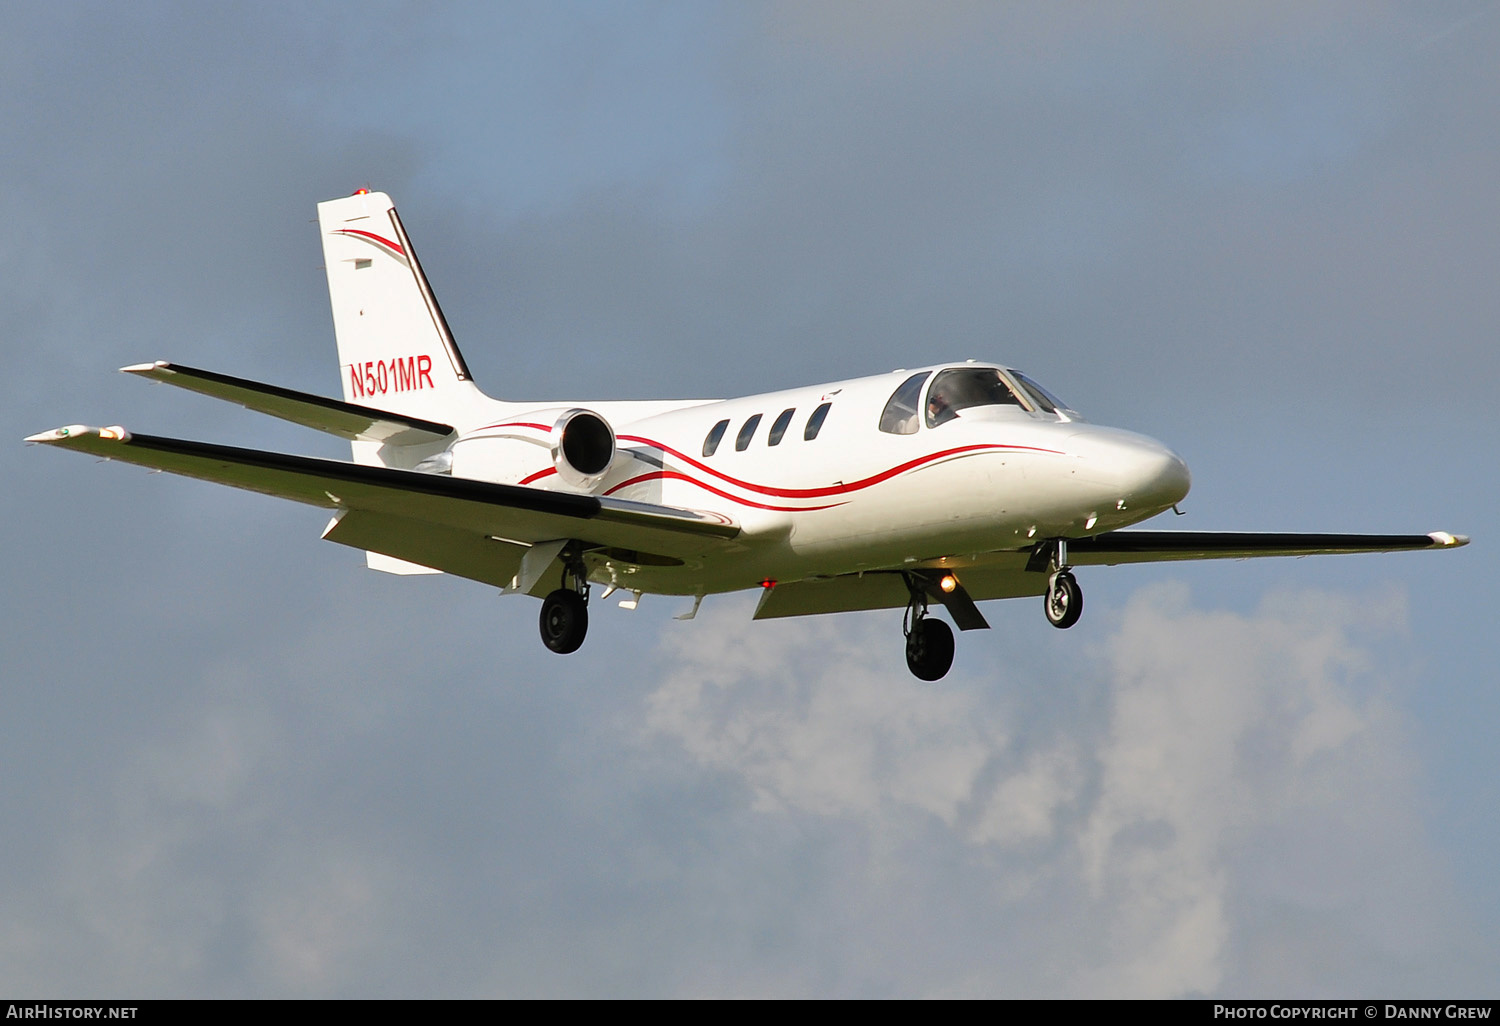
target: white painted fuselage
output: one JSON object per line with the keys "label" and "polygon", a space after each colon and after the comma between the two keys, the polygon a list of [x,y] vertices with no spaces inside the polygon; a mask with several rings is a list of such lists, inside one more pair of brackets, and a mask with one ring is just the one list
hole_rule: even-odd
{"label": "white painted fuselage", "polygon": [[[597,495],[715,513],[741,527],[736,557],[659,566],[645,553],[639,562],[601,556],[591,561],[592,578],[652,594],[701,594],[740,590],[768,581],[787,582],[955,558],[955,554],[1028,549],[1040,539],[1093,534],[1134,524],[1168,510],[1188,493],[1189,474],[1182,460],[1163,444],[1140,434],[1084,423],[1076,413],[999,405],[973,406],[934,426],[924,418],[910,434],[881,431],[882,411],[900,384],[920,371],[904,371],[728,400],[667,403],[601,402],[500,403],[478,408],[451,449],[454,476]],[[580,407],[600,415],[614,428],[618,448],[607,472],[586,486],[571,484],[556,469],[554,425],[561,414]],[[1008,372],[996,365],[970,363],[929,367],[926,387],[944,367]],[[728,421],[716,446],[705,455],[705,442],[716,425]],[[809,419],[827,403],[814,437],[807,437]],[[771,445],[778,420],[783,430]]]}

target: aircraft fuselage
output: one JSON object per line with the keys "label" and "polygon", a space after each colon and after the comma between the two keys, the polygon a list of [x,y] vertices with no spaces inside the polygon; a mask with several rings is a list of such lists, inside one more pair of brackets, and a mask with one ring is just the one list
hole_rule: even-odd
{"label": "aircraft fuselage", "polygon": [[[665,594],[702,594],[744,589],[763,581],[795,581],[812,574],[831,576],[1002,549],[1027,550],[1039,539],[1092,534],[1140,523],[1182,501],[1191,481],[1184,461],[1160,442],[1135,433],[1086,423],[1075,413],[1028,410],[1016,405],[973,406],[938,424],[919,423],[909,434],[879,430],[882,409],[901,382],[920,372],[906,371],[730,400],[688,401],[664,411],[661,403],[506,404],[463,433],[453,448],[453,474],[722,513],[740,524],[742,549],[735,560],[668,565],[598,557],[590,575],[618,586]],[[597,413],[615,427],[618,451],[606,474],[583,489],[572,487],[556,473],[550,438],[558,412],[582,407]],[[946,367],[1003,372],[997,365],[961,364],[928,367],[929,380]],[[728,421],[715,447],[705,456],[706,442],[716,425]],[[827,403],[810,439],[807,422]]]}

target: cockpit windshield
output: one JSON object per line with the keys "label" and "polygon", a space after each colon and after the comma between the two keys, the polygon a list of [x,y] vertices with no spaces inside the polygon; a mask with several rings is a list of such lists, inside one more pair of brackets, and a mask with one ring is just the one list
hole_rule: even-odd
{"label": "cockpit windshield", "polygon": [[1068,409],[1068,406],[1021,372],[1012,370],[1011,375],[1021,386],[1036,407],[1044,412],[1057,413],[1061,410]]}
{"label": "cockpit windshield", "polygon": [[979,407],[1011,406],[1034,412],[1054,415],[1064,420],[1074,419],[1066,412],[1067,406],[1025,375],[1015,371],[1003,372],[995,367],[952,367],[937,373],[928,392],[925,421],[927,427],[934,428],[959,417],[962,411]]}
{"label": "cockpit windshield", "polygon": [[926,413],[927,427],[936,427],[957,417],[961,411],[975,407],[1005,405],[1021,407],[1022,403],[997,369],[983,367],[966,367],[943,370],[936,375],[929,390]]}

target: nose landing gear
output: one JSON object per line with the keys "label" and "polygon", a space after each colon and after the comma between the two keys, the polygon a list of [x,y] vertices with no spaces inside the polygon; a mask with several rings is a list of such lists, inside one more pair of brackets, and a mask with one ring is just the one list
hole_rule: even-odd
{"label": "nose landing gear", "polygon": [[1056,628],[1065,629],[1074,625],[1081,616],[1083,605],[1082,592],[1068,564],[1067,549],[1067,540],[1059,538],[1038,547],[1027,570],[1039,570],[1046,569],[1049,573],[1048,587],[1043,597],[1045,614],[1049,622]]}
{"label": "nose landing gear", "polygon": [[1044,608],[1047,619],[1054,626],[1060,629],[1065,629],[1074,625],[1082,614],[1083,600],[1081,589],[1073,575],[1068,569],[1064,568],[1053,574],[1044,598]]}

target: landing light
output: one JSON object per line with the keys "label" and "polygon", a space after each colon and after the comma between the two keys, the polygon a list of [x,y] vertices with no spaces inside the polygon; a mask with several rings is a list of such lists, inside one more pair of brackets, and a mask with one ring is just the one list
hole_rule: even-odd
{"label": "landing light", "polygon": [[956,577],[950,573],[942,577],[939,582],[939,586],[942,591],[946,593],[951,593],[957,588],[958,584]]}

